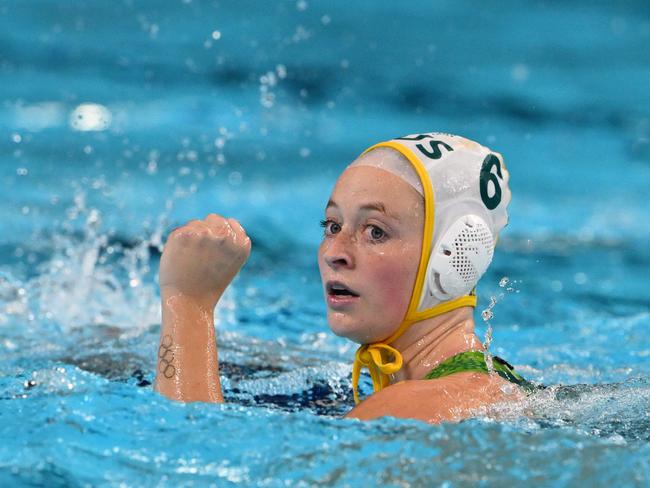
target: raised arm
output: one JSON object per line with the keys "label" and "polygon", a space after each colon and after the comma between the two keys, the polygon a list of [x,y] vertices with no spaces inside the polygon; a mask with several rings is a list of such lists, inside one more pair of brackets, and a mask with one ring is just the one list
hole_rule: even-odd
{"label": "raised arm", "polygon": [[169,236],[165,245],[160,264],[160,284],[162,312],[162,321],[160,341],[157,353],[157,369],[155,389],[170,399],[187,402],[196,401],[223,402],[218,366],[218,357],[214,326],[214,309],[223,293],[248,258],[252,244],[241,225],[235,219],[227,219],[212,213],[203,220],[195,220],[174,230]]}

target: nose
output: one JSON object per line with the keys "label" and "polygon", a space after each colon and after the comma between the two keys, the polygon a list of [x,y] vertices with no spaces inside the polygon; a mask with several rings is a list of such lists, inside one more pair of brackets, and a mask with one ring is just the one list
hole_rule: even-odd
{"label": "nose", "polygon": [[347,268],[353,268],[355,264],[353,245],[356,240],[353,236],[349,236],[346,232],[342,231],[330,236],[323,244],[323,257],[328,266],[334,269],[342,267]]}

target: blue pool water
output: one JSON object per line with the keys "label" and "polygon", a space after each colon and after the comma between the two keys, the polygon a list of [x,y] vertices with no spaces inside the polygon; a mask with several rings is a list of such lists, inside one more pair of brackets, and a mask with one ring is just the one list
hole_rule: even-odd
{"label": "blue pool water", "polygon": [[[645,2],[449,2],[271,2],[175,1],[61,2],[0,0],[0,400],[0,486],[290,486],[382,484],[388,486],[490,486],[508,483],[553,486],[650,486],[650,301],[648,297],[650,186],[650,13]],[[492,268],[479,286],[479,313],[495,298],[492,351],[513,363],[524,376],[552,387],[521,404],[485,412],[475,420],[437,426],[392,419],[363,423],[339,418],[351,407],[350,365],[355,346],[328,333],[316,261],[323,207],[339,171],[369,144],[395,136],[432,130],[459,133],[503,152],[510,170],[513,193],[510,224],[501,237]],[[156,276],[161,246],[170,228],[213,211],[240,219],[254,242],[251,258],[216,310],[226,405],[169,403],[152,390],[160,319]],[[481,336],[488,326],[476,315]]]}

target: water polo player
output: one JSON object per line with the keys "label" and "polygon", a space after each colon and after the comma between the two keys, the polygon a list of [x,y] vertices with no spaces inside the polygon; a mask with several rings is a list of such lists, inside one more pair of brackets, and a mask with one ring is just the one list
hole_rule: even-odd
{"label": "water polo player", "polygon": [[[507,224],[507,207],[511,197],[508,172],[500,155],[477,143],[458,136],[439,133],[411,135],[374,145],[346,168],[337,181],[326,208],[323,240],[319,249],[318,260],[327,306],[328,322],[334,333],[359,343],[351,373],[356,406],[348,416],[367,419],[388,415],[434,422],[466,418],[481,407],[521,397],[530,386],[507,362],[484,353],[482,343],[474,333],[473,309],[476,305],[475,286],[490,264],[499,232]],[[160,278],[163,319],[158,357],[157,390],[169,398],[184,401],[223,401],[219,379],[213,313],[219,298],[249,256],[251,244],[239,222],[212,214],[202,221],[192,221],[170,233],[161,261]],[[368,368],[376,392],[361,402],[357,390],[361,370]]]}

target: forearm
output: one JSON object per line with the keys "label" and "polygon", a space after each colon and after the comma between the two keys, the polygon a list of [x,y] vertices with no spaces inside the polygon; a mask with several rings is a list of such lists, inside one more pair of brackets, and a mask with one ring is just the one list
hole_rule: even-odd
{"label": "forearm", "polygon": [[174,293],[162,290],[161,294],[162,308],[162,320],[161,333],[157,357],[157,370],[155,388],[158,392],[171,399],[186,402],[198,401],[211,402],[223,402],[218,366],[218,359],[214,328],[214,316],[212,308],[201,304],[192,298],[179,293]]}

